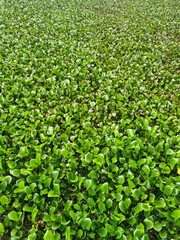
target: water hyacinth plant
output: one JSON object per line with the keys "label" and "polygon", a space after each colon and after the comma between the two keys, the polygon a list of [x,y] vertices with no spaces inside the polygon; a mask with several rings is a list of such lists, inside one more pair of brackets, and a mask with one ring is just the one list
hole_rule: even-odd
{"label": "water hyacinth plant", "polygon": [[144,240],[179,239],[180,213],[179,201],[180,197],[180,170],[179,99],[179,29],[179,15],[180,5],[179,1],[147,0],[124,1],[114,0],[47,0],[11,0],[0,1],[0,208],[0,239],[22,240],[97,239]]}

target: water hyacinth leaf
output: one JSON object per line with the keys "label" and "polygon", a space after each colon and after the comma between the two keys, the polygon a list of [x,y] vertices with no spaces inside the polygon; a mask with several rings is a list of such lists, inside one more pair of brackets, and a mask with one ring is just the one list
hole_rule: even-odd
{"label": "water hyacinth leaf", "polygon": [[107,223],[105,225],[107,232],[111,233],[112,235],[114,231],[114,230],[113,226]]}
{"label": "water hyacinth leaf", "polygon": [[70,228],[71,230],[70,226],[66,228],[66,232],[65,239],[67,240],[71,240],[71,237]]}
{"label": "water hyacinth leaf", "polygon": [[109,198],[106,202],[106,204],[107,208],[111,208],[113,204],[113,201],[110,199]]}
{"label": "water hyacinth leaf", "polygon": [[109,190],[109,184],[107,182],[103,184],[102,191],[104,194],[108,194]]}
{"label": "water hyacinth leaf", "polygon": [[128,129],[127,131],[128,137],[134,137],[134,130],[132,129]]}
{"label": "water hyacinth leaf", "polygon": [[83,232],[80,228],[77,233],[77,235],[80,239],[82,237],[83,233]]}
{"label": "water hyacinth leaf", "polygon": [[13,221],[19,221],[22,214],[21,212],[11,211],[8,215],[9,219]]}
{"label": "water hyacinth leaf", "polygon": [[168,164],[171,168],[172,170],[178,162],[178,158],[170,158],[168,162]]}
{"label": "water hyacinth leaf", "polygon": [[64,207],[68,212],[70,208],[73,202],[74,201],[67,201],[64,206]]}
{"label": "water hyacinth leaf", "polygon": [[62,216],[61,223],[61,224],[65,226],[69,224],[70,220],[68,221],[67,222],[64,216]]}
{"label": "water hyacinth leaf", "polygon": [[179,14],[180,6],[177,1],[166,0],[150,1],[105,1],[85,0],[81,2],[75,1],[10,1],[0,0],[0,27],[1,31],[0,44],[0,214],[0,238],[13,240],[22,239],[55,239],[118,239],[123,240],[172,239],[177,240],[179,236],[180,149],[179,96]]}
{"label": "water hyacinth leaf", "polygon": [[55,239],[56,240],[60,240],[61,239],[61,235],[59,233],[55,233],[54,237]]}
{"label": "water hyacinth leaf", "polygon": [[143,209],[143,207],[141,203],[138,203],[136,207],[133,208],[134,214],[134,216],[137,216]]}
{"label": "water hyacinth leaf", "polygon": [[106,155],[109,151],[109,149],[110,148],[106,147],[101,150],[101,151],[103,155]]}
{"label": "water hyacinth leaf", "polygon": [[100,211],[106,211],[106,208],[104,203],[103,202],[99,202],[98,206]]}
{"label": "water hyacinth leaf", "polygon": [[148,234],[144,234],[141,239],[142,240],[149,240],[149,238]]}
{"label": "water hyacinth leaf", "polygon": [[85,155],[85,158],[86,162],[90,163],[91,162],[93,157],[91,153],[89,153]]}
{"label": "water hyacinth leaf", "polygon": [[2,197],[1,195],[0,201],[1,205],[4,205],[9,204],[9,200],[4,194]]}
{"label": "water hyacinth leaf", "polygon": [[160,232],[163,226],[162,225],[159,221],[155,221],[155,222],[153,226],[153,227],[156,231]]}
{"label": "water hyacinth leaf", "polygon": [[180,218],[180,210],[178,209],[176,210],[174,210],[171,214],[172,217],[176,220]]}
{"label": "water hyacinth leaf", "polygon": [[50,126],[47,131],[47,135],[53,135],[53,130],[55,129],[51,126]]}
{"label": "water hyacinth leaf", "polygon": [[88,202],[91,207],[95,207],[96,206],[96,202],[92,199],[94,198],[88,198]]}
{"label": "water hyacinth leaf", "polygon": [[29,152],[27,146],[23,147],[22,148],[21,146],[20,151],[18,155],[18,156],[22,158],[26,156],[28,156]]}
{"label": "water hyacinth leaf", "polygon": [[124,176],[122,175],[120,176],[119,176],[117,181],[118,181],[119,184],[123,184],[125,180]]}
{"label": "water hyacinth leaf", "polygon": [[126,211],[126,205],[124,201],[121,201],[119,204],[120,211],[121,210],[124,214]]}
{"label": "water hyacinth leaf", "polygon": [[99,228],[101,229],[97,229],[99,230],[97,231],[100,237],[102,238],[106,237],[107,233],[107,229],[105,228]]}
{"label": "water hyacinth leaf", "polygon": [[99,227],[99,223],[95,220],[93,220],[91,226],[91,228],[93,231]]}
{"label": "water hyacinth leaf", "polygon": [[154,203],[152,204],[154,204],[156,208],[163,208],[167,205],[166,204],[163,198],[159,198],[161,199],[154,201]]}
{"label": "water hyacinth leaf", "polygon": [[55,240],[53,232],[51,230],[47,230],[44,236],[44,240]]}
{"label": "water hyacinth leaf", "polygon": [[171,195],[171,194],[173,190],[173,189],[170,185],[166,185],[164,188],[164,194],[167,195]]}
{"label": "water hyacinth leaf", "polygon": [[73,211],[69,211],[69,215],[70,215],[73,221],[75,221],[77,217],[77,214]]}
{"label": "water hyacinth leaf", "polygon": [[168,149],[166,152],[167,155],[174,155],[174,151],[172,149]]}
{"label": "water hyacinth leaf", "polygon": [[136,219],[133,215],[132,217],[131,217],[126,221],[132,226],[136,223]]}
{"label": "water hyacinth leaf", "polygon": [[71,182],[77,182],[78,180],[78,176],[76,175],[72,172],[68,172],[67,175],[68,180]]}
{"label": "water hyacinth leaf", "polygon": [[0,223],[0,234],[4,233],[5,229],[4,231],[4,227],[2,223]]}
{"label": "water hyacinth leaf", "polygon": [[0,185],[0,192],[4,191],[5,190],[7,186],[7,182],[1,182]]}
{"label": "water hyacinth leaf", "polygon": [[28,240],[36,240],[37,238],[36,233],[33,233],[28,236]]}
{"label": "water hyacinth leaf", "polygon": [[139,238],[143,236],[143,232],[139,229],[135,229],[134,234],[134,236],[138,238],[139,239],[141,239]]}
{"label": "water hyacinth leaf", "polygon": [[6,176],[4,179],[5,182],[7,182],[7,184],[10,184],[12,180],[12,177],[10,176]]}
{"label": "water hyacinth leaf", "polygon": [[20,170],[18,169],[12,169],[14,170],[10,170],[10,174],[16,177],[19,177],[20,175]]}
{"label": "water hyacinth leaf", "polygon": [[121,239],[122,233],[123,233],[123,229],[121,227],[117,227],[116,232],[115,230],[116,239]]}
{"label": "water hyacinth leaf", "polygon": [[93,162],[100,166],[104,165],[105,161],[104,156],[103,154],[99,154],[98,153],[97,158],[94,159]]}
{"label": "water hyacinth leaf", "polygon": [[43,221],[46,222],[51,222],[52,220],[50,216],[51,215],[46,215],[43,217]]}
{"label": "water hyacinth leaf", "polygon": [[68,155],[68,151],[67,150],[63,148],[61,151],[61,154],[64,156],[62,157],[67,157]]}
{"label": "water hyacinth leaf", "polygon": [[151,220],[147,219],[145,219],[144,222],[146,226],[147,231],[148,230],[152,228],[153,226],[153,222]]}
{"label": "water hyacinth leaf", "polygon": [[88,189],[89,189],[92,183],[91,179],[86,179],[83,184],[84,184],[84,186]]}
{"label": "water hyacinth leaf", "polygon": [[85,218],[81,221],[81,225],[83,229],[90,230],[91,224],[91,219],[89,218]]}
{"label": "water hyacinth leaf", "polygon": [[162,239],[166,239],[167,237],[167,231],[165,230],[163,230],[159,232],[159,234]]}
{"label": "water hyacinth leaf", "polygon": [[24,206],[23,209],[23,211],[28,212],[33,212],[33,209],[35,208],[28,206]]}

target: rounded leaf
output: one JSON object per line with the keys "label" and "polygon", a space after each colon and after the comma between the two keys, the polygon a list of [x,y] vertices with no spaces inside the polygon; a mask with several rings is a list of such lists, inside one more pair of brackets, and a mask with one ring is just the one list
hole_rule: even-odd
{"label": "rounded leaf", "polygon": [[104,238],[105,236],[106,238],[107,232],[106,228],[102,228],[97,231],[100,237]]}

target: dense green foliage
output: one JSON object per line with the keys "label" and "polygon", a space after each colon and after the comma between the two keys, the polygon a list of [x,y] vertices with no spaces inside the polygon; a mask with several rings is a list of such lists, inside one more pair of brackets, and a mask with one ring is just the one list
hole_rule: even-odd
{"label": "dense green foliage", "polygon": [[0,0],[0,130],[0,235],[2,240],[11,239],[45,240],[72,239],[118,239],[123,240],[178,239],[180,222],[179,192],[180,188],[180,143],[178,115],[180,111],[178,107],[179,61],[179,22],[180,3],[174,0],[136,0],[132,1],[108,0],[85,0],[81,1],[63,0],[20,1]]}

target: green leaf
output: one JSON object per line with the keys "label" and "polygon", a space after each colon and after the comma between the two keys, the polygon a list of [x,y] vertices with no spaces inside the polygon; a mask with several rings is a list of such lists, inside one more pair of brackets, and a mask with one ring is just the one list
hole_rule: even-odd
{"label": "green leaf", "polygon": [[158,221],[155,221],[154,225],[153,226],[155,230],[159,232],[159,230],[160,232],[162,228],[162,224]]}
{"label": "green leaf", "polygon": [[141,239],[139,238],[143,236],[143,232],[139,229],[136,228],[134,232],[134,236],[138,238],[139,239]]}
{"label": "green leaf", "polygon": [[113,201],[110,199],[109,198],[106,202],[106,206],[109,208],[111,208],[113,204]]}
{"label": "green leaf", "polygon": [[95,207],[96,206],[96,202],[92,199],[94,198],[88,198],[88,202],[91,207]]}
{"label": "green leaf", "polygon": [[147,231],[148,230],[152,228],[153,226],[153,222],[150,220],[146,218],[144,221],[144,222],[146,226]]}
{"label": "green leaf", "polygon": [[89,218],[85,218],[81,221],[81,225],[83,229],[90,230],[91,224],[91,219]]}
{"label": "green leaf", "polygon": [[28,156],[29,152],[27,146],[23,147],[22,148],[21,146],[20,151],[18,155],[18,156],[22,158],[26,156]]}
{"label": "green leaf", "polygon": [[119,204],[120,211],[121,210],[124,214],[126,211],[126,205],[124,201],[121,201]]}
{"label": "green leaf", "polygon": [[69,154],[67,150],[63,148],[61,151],[61,154],[64,156],[62,157],[67,157],[68,155]]}
{"label": "green leaf", "polygon": [[132,129],[128,129],[127,132],[128,136],[130,137],[134,137],[134,130]]}
{"label": "green leaf", "polygon": [[106,211],[106,208],[104,203],[103,202],[99,202],[98,206],[100,211]]}
{"label": "green leaf", "polygon": [[4,227],[2,223],[0,223],[0,234],[4,233],[5,231],[4,232]]}
{"label": "green leaf", "polygon": [[171,195],[171,194],[173,190],[173,189],[170,185],[166,185],[164,189],[164,194],[167,195]]}
{"label": "green leaf", "polygon": [[8,215],[9,219],[13,221],[19,221],[22,214],[21,212],[11,211]]}
{"label": "green leaf", "polygon": [[101,151],[103,155],[105,155],[109,152],[109,148],[108,147],[104,147]]}
{"label": "green leaf", "polygon": [[47,230],[44,236],[44,240],[55,240],[53,233],[51,230]]}
{"label": "green leaf", "polygon": [[80,228],[77,233],[77,235],[80,239],[82,237],[83,233],[83,232]]}
{"label": "green leaf", "polygon": [[103,185],[102,190],[103,195],[104,194],[108,194],[109,192],[109,185],[106,181]]}
{"label": "green leaf", "polygon": [[149,240],[149,238],[148,234],[144,234],[141,239],[142,240]]}
{"label": "green leaf", "polygon": [[71,230],[70,226],[66,228],[66,232],[65,239],[67,240],[71,240],[71,235],[70,237],[71,233],[70,235],[70,228]]}
{"label": "green leaf", "polygon": [[154,204],[156,208],[163,208],[167,205],[166,204],[163,198],[159,198],[161,199],[154,201],[154,203],[152,204]]}
{"label": "green leaf", "polygon": [[107,223],[106,222],[105,226],[108,233],[113,234],[114,230],[113,225],[111,225]]}
{"label": "green leaf", "polygon": [[174,210],[171,214],[172,217],[176,220],[180,218],[180,210],[178,209],[176,210]]}
{"label": "green leaf", "polygon": [[77,182],[78,180],[78,176],[76,175],[72,172],[68,172],[67,175],[68,180],[71,182]]}
{"label": "green leaf", "polygon": [[168,149],[166,152],[166,155],[174,155],[175,154],[173,150],[172,149]]}
{"label": "green leaf", "polygon": [[9,200],[4,194],[2,197],[1,195],[0,201],[1,205],[4,205],[9,204]]}
{"label": "green leaf", "polygon": [[73,221],[75,221],[77,217],[77,215],[74,211],[70,211],[69,214],[71,217]]}
{"label": "green leaf", "polygon": [[102,228],[97,231],[100,237],[102,238],[106,237],[107,233],[107,229],[106,228]]}
{"label": "green leaf", "polygon": [[28,236],[28,240],[36,240],[36,233],[34,233]]}
{"label": "green leaf", "polygon": [[122,175],[120,176],[118,176],[117,181],[119,184],[124,184],[125,180],[124,176]]}
{"label": "green leaf", "polygon": [[168,164],[171,168],[172,170],[178,162],[178,158],[171,158],[168,160]]}
{"label": "green leaf", "polygon": [[105,163],[104,155],[102,154],[97,155],[97,158],[94,159],[93,162],[100,166],[104,165]]}
{"label": "green leaf", "polygon": [[167,231],[165,229],[164,231],[160,231],[159,234],[162,239],[167,239]]}
{"label": "green leaf", "polygon": [[138,203],[136,207],[133,208],[134,214],[134,216],[137,216],[139,213],[140,212],[144,209],[143,208],[142,203]]}
{"label": "green leaf", "polygon": [[73,202],[74,201],[68,201],[64,204],[64,207],[68,212],[70,208]]}
{"label": "green leaf", "polygon": [[132,226],[136,223],[136,219],[133,215],[132,217],[131,217],[126,221]]}
{"label": "green leaf", "polygon": [[88,189],[89,189],[92,183],[91,179],[86,179],[83,184],[84,184],[84,186]]}
{"label": "green leaf", "polygon": [[53,132],[54,128],[53,127],[49,127],[47,131],[47,135],[53,135]]}
{"label": "green leaf", "polygon": [[99,223],[95,220],[94,219],[91,225],[91,228],[93,231],[99,227]]}
{"label": "green leaf", "polygon": [[20,175],[20,170],[18,169],[12,169],[14,170],[10,170],[10,174],[16,177],[19,177]]}
{"label": "green leaf", "polygon": [[40,166],[41,165],[41,161],[37,159],[33,159],[31,160],[30,161],[30,165],[32,168],[36,168]]}
{"label": "green leaf", "polygon": [[35,208],[28,206],[24,206],[23,209],[23,211],[28,212],[33,212],[33,209]]}
{"label": "green leaf", "polygon": [[5,190],[7,186],[7,182],[3,182],[1,183],[0,184],[0,192],[4,191]]}
{"label": "green leaf", "polygon": [[64,216],[62,216],[61,223],[61,224],[65,226],[69,224],[70,220],[68,221],[67,222]]}
{"label": "green leaf", "polygon": [[89,163],[91,162],[93,157],[91,153],[87,153],[85,156],[85,161]]}
{"label": "green leaf", "polygon": [[55,233],[54,237],[55,239],[56,240],[60,240],[61,236],[59,233]]}
{"label": "green leaf", "polygon": [[12,180],[12,177],[10,176],[6,176],[4,179],[5,182],[7,182],[7,184],[10,184]]}
{"label": "green leaf", "polygon": [[122,237],[123,229],[121,227],[117,227],[116,232],[115,230],[116,239],[120,239]]}

